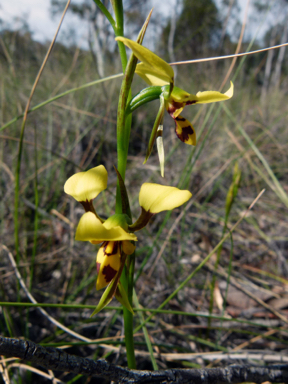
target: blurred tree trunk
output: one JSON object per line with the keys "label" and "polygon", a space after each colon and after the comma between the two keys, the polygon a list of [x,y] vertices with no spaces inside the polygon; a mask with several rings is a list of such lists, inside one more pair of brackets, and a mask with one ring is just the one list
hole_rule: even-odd
{"label": "blurred tree trunk", "polygon": [[[286,46],[284,46],[280,48],[274,72],[271,80],[271,84],[276,88],[279,88],[280,82],[281,70],[284,59],[285,54]],[[280,44],[283,44],[287,42],[288,38],[288,22],[284,24],[283,31],[281,39]]]}
{"label": "blurred tree trunk", "polygon": [[[107,29],[108,23],[107,25],[107,20],[103,13],[96,8],[95,11],[91,14],[89,26],[89,46],[92,53],[95,61],[98,74],[101,79],[105,76],[104,65],[105,59],[104,57],[106,49],[107,43],[107,33],[105,38],[105,32],[103,32]],[[106,21],[107,27],[105,24]]]}
{"label": "blurred tree trunk", "polygon": [[[169,59],[171,62],[175,62],[176,61],[174,51],[174,40],[176,29],[176,23],[178,15],[178,13],[177,11],[180,5],[179,2],[179,0],[176,0],[176,2],[175,7],[172,7],[172,14],[170,24],[170,29],[168,39],[168,47]],[[178,69],[176,65],[174,68],[174,73],[176,79],[177,75]]]}
{"label": "blurred tree trunk", "polygon": [[[270,50],[267,55],[267,59],[265,67],[264,79],[262,88],[261,93],[261,99],[263,102],[266,98],[266,97],[268,90],[269,85],[269,81],[272,69],[272,63],[275,51],[274,50]],[[276,42],[277,29],[276,25],[272,30],[271,37],[270,36],[269,46],[274,46]]]}

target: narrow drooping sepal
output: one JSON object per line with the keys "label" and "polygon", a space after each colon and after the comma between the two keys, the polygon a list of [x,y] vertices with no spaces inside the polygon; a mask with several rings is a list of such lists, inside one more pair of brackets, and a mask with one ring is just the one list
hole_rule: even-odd
{"label": "narrow drooping sepal", "polygon": [[64,186],[64,191],[68,194],[75,198],[77,201],[82,202],[90,201],[98,196],[99,193],[107,188],[107,184],[108,176],[107,172],[104,166],[100,165],[85,172],[80,172],[75,174],[69,178],[66,182]]}
{"label": "narrow drooping sepal", "polygon": [[163,124],[163,120],[165,109],[165,105],[163,96],[161,94],[160,99],[160,106],[154,123],[152,131],[150,137],[148,147],[146,152],[146,156],[144,161],[144,165],[145,164],[150,156],[151,152],[152,152],[153,146],[157,137],[157,132],[159,125],[161,125]]}
{"label": "narrow drooping sepal", "polygon": [[126,255],[123,255],[121,259],[121,263],[120,267],[118,271],[111,282],[109,284],[105,290],[96,308],[93,312],[90,317],[91,317],[99,312],[110,303],[116,292],[119,282],[125,263],[126,259]]}
{"label": "narrow drooping sepal", "polygon": [[165,157],[163,139],[163,124],[162,124],[158,126],[157,133],[156,143],[157,147],[159,161],[160,167],[160,172],[162,177],[164,177],[164,171]]}
{"label": "narrow drooping sepal", "polygon": [[105,241],[111,241],[132,240],[137,241],[137,237],[131,233],[127,233],[122,227],[118,226],[112,227],[108,226],[109,222],[102,224],[100,220],[91,212],[86,212],[81,218],[78,225],[76,232],[75,239],[82,241],[89,241],[95,244]]}

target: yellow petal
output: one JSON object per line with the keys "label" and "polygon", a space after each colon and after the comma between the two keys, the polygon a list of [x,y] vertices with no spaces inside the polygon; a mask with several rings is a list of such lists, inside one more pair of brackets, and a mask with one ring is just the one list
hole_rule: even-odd
{"label": "yellow petal", "polygon": [[150,74],[152,70],[152,74],[167,83],[174,83],[174,72],[171,66],[166,62],[159,57],[148,49],[137,43],[133,41],[123,37],[117,37],[116,40],[122,42],[133,51],[134,55],[141,61],[149,68],[150,68],[149,72]]}
{"label": "yellow petal", "polygon": [[66,182],[64,186],[64,192],[72,196],[78,201],[89,201],[97,197],[99,193],[107,188],[107,183],[108,175],[106,170],[104,166],[100,165],[85,172],[80,172],[75,174],[69,178]]}
{"label": "yellow petal", "polygon": [[89,241],[94,243],[99,242],[107,241],[111,241],[132,240],[137,241],[137,237],[131,233],[127,233],[124,229],[119,226],[109,229],[105,228],[105,225],[96,217],[94,213],[90,212],[86,212],[81,218],[78,225],[76,232],[75,239],[82,241]]}
{"label": "yellow petal", "polygon": [[169,84],[168,82],[158,77],[158,72],[153,70],[151,67],[143,63],[138,63],[140,64],[137,64],[135,72],[148,84],[154,86],[163,86]]}
{"label": "yellow petal", "polygon": [[135,248],[136,248],[134,244],[133,244],[129,241],[122,241],[122,248],[123,252],[127,255],[131,255],[135,250]]}
{"label": "yellow petal", "polygon": [[186,119],[179,115],[176,117],[172,116],[176,124],[175,130],[178,137],[181,141],[187,144],[196,146],[196,135],[195,130],[191,123]]}
{"label": "yellow petal", "polygon": [[210,91],[198,92],[195,97],[195,95],[190,95],[189,102],[188,100],[187,104],[191,103],[191,101],[198,104],[205,103],[209,103],[222,101],[230,99],[233,96],[234,86],[232,82],[230,82],[230,87],[227,92],[223,94],[219,92],[215,91]]}
{"label": "yellow petal", "polygon": [[139,196],[139,202],[141,207],[148,211],[152,213],[158,213],[167,210],[171,210],[178,207],[186,202],[191,198],[192,194],[187,190],[179,190],[178,188],[156,184],[150,183],[144,183],[141,188]]}
{"label": "yellow petal", "polygon": [[115,242],[105,242],[100,248],[97,255],[96,260],[98,276],[97,278],[96,289],[98,290],[103,288],[108,285],[109,282],[114,278],[120,267],[121,261],[121,256],[119,242]]}

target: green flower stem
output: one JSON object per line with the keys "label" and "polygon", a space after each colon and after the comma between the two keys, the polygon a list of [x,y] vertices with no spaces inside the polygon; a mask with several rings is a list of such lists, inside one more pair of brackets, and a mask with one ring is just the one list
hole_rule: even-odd
{"label": "green flower stem", "polygon": [[[131,99],[131,85],[137,62],[137,58],[132,54],[127,65],[126,48],[122,42],[118,42],[119,49],[124,75],[120,92],[118,108],[117,125],[117,150],[118,170],[124,182],[125,182],[125,177],[127,161],[128,150],[132,120],[131,115],[125,120],[125,112],[128,99]],[[136,369],[136,364],[133,331],[133,315],[128,309],[123,306],[124,327],[126,350],[127,361],[129,369]],[[115,15],[116,23],[114,30],[116,36],[123,36],[124,32],[123,23],[123,5],[122,0],[113,0],[112,3]],[[129,301],[132,307],[132,297],[128,292],[133,291],[134,283],[133,281],[134,267],[132,272],[125,267],[120,279],[128,295]],[[122,213],[122,201],[119,180],[117,184],[116,203],[116,213]],[[130,263],[130,256],[127,262]],[[133,273],[131,277],[131,272]]]}
{"label": "green flower stem", "polygon": [[[127,117],[126,108],[131,98],[131,86],[138,59],[132,52],[126,67],[125,63],[126,53],[124,45],[122,43],[125,53],[125,57],[121,57],[123,69],[125,67],[124,79],[123,77],[119,98],[117,120],[117,146],[118,170],[124,182],[125,182],[125,177],[128,151],[132,119],[131,113]],[[119,29],[116,33],[123,33],[123,8],[121,0],[113,0],[112,3],[114,9],[116,20],[116,24]],[[142,44],[143,39],[152,13],[151,10],[137,38],[137,43]],[[116,204],[116,213],[122,213],[121,192],[120,194],[119,182],[117,183]],[[121,49],[120,54],[121,56]]]}
{"label": "green flower stem", "polygon": [[[138,58],[132,53],[127,64],[127,58],[125,46],[122,42],[118,42],[120,54],[124,75],[121,87],[119,99],[117,119],[117,149],[118,171],[125,183],[125,177],[129,144],[132,119],[131,113],[126,117],[126,107],[131,98],[131,86]],[[133,315],[127,308],[123,307],[124,326],[127,361],[129,369],[135,369],[136,367],[133,332]],[[131,307],[132,302],[134,283],[134,274],[135,254],[128,257],[127,267],[124,269],[120,280],[126,290]],[[115,14],[116,24],[114,29],[116,36],[123,36],[124,30],[123,4],[122,0],[113,0],[111,1]],[[116,197],[116,204],[115,213],[122,213],[122,203],[120,185],[118,179]],[[143,40],[146,29],[151,16],[151,11],[139,34],[137,42],[141,44]]]}
{"label": "green flower stem", "polygon": [[[25,127],[26,120],[24,119],[21,126],[19,146],[17,160],[16,168],[15,183],[15,190],[14,213],[14,235],[15,241],[16,259],[16,263],[18,266],[20,259],[20,254],[19,231],[19,207],[20,185],[20,179],[21,161],[23,148],[23,144]],[[18,302],[20,300],[19,291],[20,285],[18,279],[17,280],[17,298]]]}
{"label": "green flower stem", "polygon": [[105,6],[101,1],[102,0],[94,0],[95,3],[98,7],[103,13],[106,17],[109,22],[115,31],[115,22],[112,16]]}
{"label": "green flower stem", "polygon": [[[124,36],[124,18],[123,5],[122,0],[111,0],[112,5],[114,10],[116,23],[115,22],[114,30],[116,37],[120,36]],[[125,72],[127,65],[127,59],[126,50],[124,45],[122,42],[118,41],[118,46],[122,65],[123,73]]]}
{"label": "green flower stem", "polygon": [[116,23],[115,26],[115,30],[116,28],[115,34],[116,32],[118,33],[117,36],[123,36],[124,34],[124,19],[123,4],[122,0],[111,0],[111,3],[114,10]]}
{"label": "green flower stem", "polygon": [[[130,369],[136,369],[136,363],[134,343],[133,330],[133,315],[127,308],[123,306],[124,329],[125,339],[126,350],[127,364]],[[121,276],[120,280],[124,288],[128,294],[128,299],[132,307],[132,300],[129,294],[130,289],[128,284],[130,275],[128,273],[126,266],[125,266],[124,270]],[[129,257],[128,261],[131,258]],[[132,280],[132,284],[134,284],[133,282]]]}
{"label": "green flower stem", "polygon": [[[127,65],[121,87],[118,107],[117,126],[117,148],[118,166],[118,170],[124,182],[125,182],[125,177],[128,151],[132,119],[130,114],[126,119],[126,114],[125,114],[127,102],[131,97],[131,85],[137,62],[137,58],[132,54]],[[116,204],[116,213],[122,213],[122,208],[121,195],[119,185],[119,181],[117,185]]]}
{"label": "green flower stem", "polygon": [[30,276],[30,280],[29,289],[31,292],[33,283],[34,269],[35,259],[37,252],[38,227],[39,221],[39,214],[38,210],[39,206],[38,180],[38,167],[37,146],[37,130],[35,127],[34,132],[34,148],[35,170],[34,188],[35,202],[35,206],[34,229],[33,245],[32,252],[31,261]]}

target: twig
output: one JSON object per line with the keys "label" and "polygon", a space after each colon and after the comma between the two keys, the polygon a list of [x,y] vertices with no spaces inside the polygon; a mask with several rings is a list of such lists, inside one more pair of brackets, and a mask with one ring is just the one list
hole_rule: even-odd
{"label": "twig", "polygon": [[[237,55],[239,53],[242,43],[245,29],[248,15],[248,11],[250,2],[250,0],[247,0],[247,3],[245,9],[245,13],[244,17],[240,34],[238,42],[236,49],[235,55]],[[223,88],[231,73],[235,65],[237,60],[237,56],[234,56],[234,57],[229,68],[223,81],[219,89],[220,93]]]}
{"label": "twig", "polygon": [[93,360],[68,354],[62,350],[51,347],[46,348],[29,341],[0,337],[0,355],[3,354],[9,357],[13,356],[53,370],[62,371],[91,376],[96,375],[100,377],[120,383],[143,383],[189,384],[235,384],[243,382],[251,382],[259,384],[267,381],[278,383],[288,382],[288,365],[277,365],[264,367],[243,365],[233,365],[223,368],[197,369],[173,369],[153,371],[146,371],[132,370],[108,363],[105,359]]}
{"label": "twig", "polygon": [[56,383],[61,383],[63,382],[58,379],[55,379],[53,374],[52,376],[50,370],[49,374],[48,374],[39,370],[24,364],[21,364],[13,363],[7,367],[10,369],[11,368],[19,368],[38,374],[38,375],[48,379],[53,380],[53,384]]}
{"label": "twig", "polygon": [[259,53],[272,50],[275,49],[279,49],[279,48],[288,46],[288,42],[283,44],[277,45],[257,50],[242,53],[227,55],[223,56],[211,57],[207,58],[199,59],[188,60],[171,63],[170,64],[171,66],[176,65],[180,65],[194,63],[204,62],[218,60],[227,59],[237,57],[241,57],[245,56]]}
{"label": "twig", "polygon": [[[7,252],[10,261],[14,270],[16,276],[22,288],[29,299],[32,303],[37,304],[37,302],[27,288],[18,269],[14,258],[12,254],[6,246],[2,244],[0,244],[0,250],[1,248]],[[91,342],[92,340],[81,335],[71,330],[60,323],[51,316],[44,310],[41,308],[39,308],[40,312],[51,322],[59,328],[78,339],[83,340],[81,341]]]}

